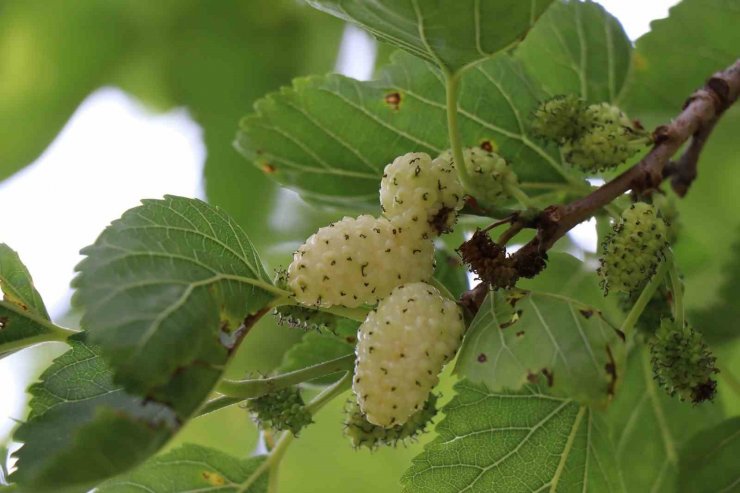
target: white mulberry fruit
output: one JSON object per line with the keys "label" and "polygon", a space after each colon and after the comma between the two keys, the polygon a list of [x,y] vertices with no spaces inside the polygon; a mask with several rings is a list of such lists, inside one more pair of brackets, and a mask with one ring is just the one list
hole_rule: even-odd
{"label": "white mulberry fruit", "polygon": [[605,292],[612,290],[633,294],[639,291],[654,274],[657,267],[664,257],[665,250],[668,246],[667,225],[659,215],[655,206],[639,201],[623,212],[620,221],[614,226],[614,230],[607,238],[603,246],[604,250],[599,271]]}
{"label": "white mulberry fruit", "polygon": [[461,342],[464,331],[462,312],[454,301],[443,297],[436,288],[421,282],[399,286],[370,313],[358,330],[357,356],[353,386],[360,408],[370,423],[387,428],[406,423],[410,416],[422,409],[432,388],[438,383],[438,376],[444,365],[453,358]]}
{"label": "white mulberry fruit", "polygon": [[451,160],[440,158],[432,160],[428,154],[419,152],[406,154],[397,158],[385,167],[380,189],[380,202],[384,215],[396,223],[420,233],[424,237],[434,237],[449,230],[456,221],[457,213],[463,206],[464,191]]}
{"label": "white mulberry fruit", "polygon": [[335,305],[355,307],[365,304],[375,304],[390,293],[399,284],[429,279],[433,275],[434,263],[434,247],[432,241],[423,239],[410,231],[384,218],[376,218],[369,215],[362,215],[356,218],[348,217],[321,229],[313,235],[295,252],[293,260],[288,269],[288,284],[297,301],[305,305],[324,307]]}

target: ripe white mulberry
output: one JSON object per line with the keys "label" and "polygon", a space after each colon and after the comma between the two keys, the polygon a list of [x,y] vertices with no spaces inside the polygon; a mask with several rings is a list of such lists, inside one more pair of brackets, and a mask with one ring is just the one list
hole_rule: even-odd
{"label": "ripe white mulberry", "polygon": [[[469,175],[473,178],[470,191],[476,199],[480,199],[490,204],[496,204],[509,195],[509,190],[518,186],[518,178],[504,158],[494,152],[490,152],[478,147],[463,149],[465,165]],[[452,154],[450,150],[441,153],[440,158],[455,163]]]}
{"label": "ripe white mulberry", "polygon": [[380,202],[384,215],[395,223],[413,230],[425,237],[434,237],[449,230],[456,221],[457,213],[463,206],[464,191],[451,160],[442,158],[432,160],[429,154],[418,152],[406,154],[397,158],[385,167],[380,189]]}
{"label": "ripe white mulberry", "polygon": [[444,298],[437,289],[423,282],[399,286],[370,313],[358,330],[357,356],[353,386],[360,408],[370,423],[387,428],[406,423],[410,416],[422,408],[431,390],[438,382],[438,376],[444,365],[453,358],[461,342],[465,330],[461,311],[454,301]]}
{"label": "ripe white mulberry", "polygon": [[599,273],[602,278],[602,286],[606,292],[614,290],[632,294],[638,292],[653,275],[663,257],[668,244],[667,225],[659,215],[655,206],[639,201],[623,212],[622,217],[604,243],[604,253],[600,261]]}
{"label": "ripe white mulberry", "polygon": [[362,215],[356,218],[348,217],[321,229],[313,235],[295,252],[293,260],[288,269],[288,284],[297,301],[305,305],[325,307],[336,305],[355,307],[365,304],[375,304],[390,293],[399,284],[429,279],[433,275],[434,261],[434,247],[431,240],[423,239],[406,228],[395,224],[385,218],[376,218],[369,215]]}

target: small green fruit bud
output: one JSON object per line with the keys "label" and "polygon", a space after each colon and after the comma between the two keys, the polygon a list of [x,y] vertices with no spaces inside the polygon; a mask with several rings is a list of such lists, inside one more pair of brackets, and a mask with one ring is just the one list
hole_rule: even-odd
{"label": "small green fruit bud", "polygon": [[705,342],[701,333],[689,326],[679,327],[670,319],[663,319],[659,329],[651,342],[650,347],[655,380],[672,396],[676,395],[683,401],[689,401],[697,403],[713,399],[716,392],[716,381],[711,377],[719,371],[715,365],[716,359]]}
{"label": "small green fruit bud", "polygon": [[667,238],[667,226],[653,205],[639,202],[624,211],[621,218],[614,227],[613,231],[606,239],[603,245],[603,254],[600,260],[601,266],[598,271],[602,279],[602,286],[606,294],[610,289],[631,294],[637,293],[654,274],[657,267],[664,257],[665,249],[668,245]]}
{"label": "small green fruit bud", "polygon": [[560,95],[542,102],[534,112],[532,117],[531,130],[535,135],[560,144],[576,139],[584,132],[584,118],[586,106],[583,100],[574,95]]}
{"label": "small green fruit bud", "polygon": [[289,430],[296,436],[301,429],[313,422],[311,413],[306,408],[298,387],[289,387],[246,401],[247,409],[261,428],[267,428],[277,431]]}

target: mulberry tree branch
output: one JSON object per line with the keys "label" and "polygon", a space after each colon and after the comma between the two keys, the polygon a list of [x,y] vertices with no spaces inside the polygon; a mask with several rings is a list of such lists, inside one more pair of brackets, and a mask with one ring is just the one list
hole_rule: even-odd
{"label": "mulberry tree branch", "polygon": [[[697,164],[702,149],[716,123],[724,112],[736,102],[740,93],[740,58],[725,70],[716,73],[708,80],[704,87],[694,92],[686,102],[680,114],[668,124],[659,126],[653,133],[654,147],[635,165],[588,195],[567,204],[549,206],[533,221],[537,230],[536,237],[511,256],[515,264],[524,265],[531,259],[544,256],[554,243],[575,226],[594,215],[598,210],[630,190],[641,193],[656,189],[664,179],[671,178],[673,187],[679,195],[684,196],[697,174]],[[465,293],[462,298],[463,304],[474,313],[483,300],[487,287],[483,286]],[[691,143],[681,157],[675,162],[670,161],[683,144],[691,139]]]}

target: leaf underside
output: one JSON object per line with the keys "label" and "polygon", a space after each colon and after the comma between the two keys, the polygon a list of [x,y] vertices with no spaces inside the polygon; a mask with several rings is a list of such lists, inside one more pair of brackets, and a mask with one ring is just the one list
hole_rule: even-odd
{"label": "leaf underside", "polygon": [[536,0],[525,2],[517,0],[457,0],[453,2],[443,2],[428,0],[307,0],[310,5],[357,25],[379,38],[450,72],[456,72],[467,66],[486,59],[520,41],[553,0]]}

